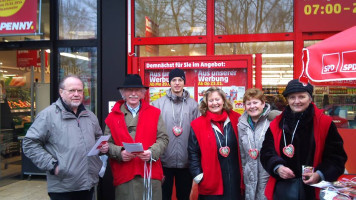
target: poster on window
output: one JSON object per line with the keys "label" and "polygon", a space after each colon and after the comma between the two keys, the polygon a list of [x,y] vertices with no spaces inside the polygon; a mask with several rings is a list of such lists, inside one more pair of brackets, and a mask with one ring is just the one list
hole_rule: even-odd
{"label": "poster on window", "polygon": [[[230,101],[233,107],[233,110],[241,114],[244,112],[243,101],[243,96],[246,90],[244,86],[225,86],[223,87],[218,87],[220,88],[224,91],[227,99],[228,100]],[[204,95],[206,90],[207,90],[211,87],[198,87],[198,103],[200,104],[203,100]]]}
{"label": "poster on window", "polygon": [[[41,67],[41,51],[39,50],[17,50],[16,57],[17,55],[17,67]],[[44,66],[47,67],[48,67],[48,54],[45,50],[44,52]]]}
{"label": "poster on window", "polygon": [[0,35],[17,34],[31,34],[36,32],[37,20],[37,0],[0,0]]}
{"label": "poster on window", "polygon": [[[205,91],[211,87],[218,87],[222,89],[225,93],[227,98],[232,104],[233,108],[236,112],[243,113],[243,108],[242,101],[244,93],[247,87],[248,76],[247,75],[246,69],[242,68],[212,69],[190,69],[184,70],[186,79],[185,85],[184,89],[188,91],[191,97],[199,103],[201,102]],[[163,69],[159,70],[158,69],[154,70],[145,70],[145,84],[150,87],[149,90],[149,102],[151,103],[165,95],[167,90],[170,89],[169,79],[169,75],[170,69]]]}

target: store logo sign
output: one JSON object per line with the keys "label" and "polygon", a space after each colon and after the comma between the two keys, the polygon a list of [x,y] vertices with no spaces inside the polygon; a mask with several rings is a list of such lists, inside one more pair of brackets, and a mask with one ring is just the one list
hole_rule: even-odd
{"label": "store logo sign", "polygon": [[9,31],[9,30],[13,31],[14,30],[34,30],[33,21],[25,21],[23,22],[1,22],[0,25],[0,31],[5,30]]}
{"label": "store logo sign", "polygon": [[[37,0],[0,0],[0,35],[4,34],[5,35],[10,34],[8,35],[25,34],[32,34],[36,32],[37,22],[37,14],[38,4]],[[37,23],[40,24],[40,22]]]}
{"label": "store logo sign", "polygon": [[338,53],[332,53],[330,54],[323,54],[322,59],[322,72],[320,73],[325,74],[336,73],[339,66],[340,60],[340,54]]}

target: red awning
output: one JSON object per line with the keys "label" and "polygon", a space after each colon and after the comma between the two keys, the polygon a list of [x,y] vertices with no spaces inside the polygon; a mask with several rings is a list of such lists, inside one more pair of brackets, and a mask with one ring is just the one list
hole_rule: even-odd
{"label": "red awning", "polygon": [[305,83],[307,78],[313,82],[349,81],[352,80],[356,80],[356,26],[334,35],[316,44],[303,49],[303,71],[300,80]]}

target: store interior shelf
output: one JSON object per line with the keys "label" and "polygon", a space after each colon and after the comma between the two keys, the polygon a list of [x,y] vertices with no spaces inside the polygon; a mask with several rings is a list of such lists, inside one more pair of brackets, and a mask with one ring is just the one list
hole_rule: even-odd
{"label": "store interior shelf", "polygon": [[14,110],[15,109],[11,110],[11,113],[16,113],[27,112],[31,112],[31,109],[18,109]]}

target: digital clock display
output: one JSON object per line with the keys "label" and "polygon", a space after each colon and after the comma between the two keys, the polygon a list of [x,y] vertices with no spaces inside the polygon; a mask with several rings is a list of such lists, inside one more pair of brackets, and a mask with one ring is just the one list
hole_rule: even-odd
{"label": "digital clock display", "polygon": [[316,4],[306,4],[304,7],[304,14],[307,15],[315,15],[322,14],[320,15],[327,14],[340,14],[343,12],[351,12],[354,14],[356,14],[356,3],[354,3],[353,2],[352,7],[341,6],[343,5],[339,3],[331,4],[333,3],[328,3],[324,5]]}
{"label": "digital clock display", "polygon": [[297,10],[296,21],[297,25],[297,29],[303,32],[328,31],[341,31],[346,29],[352,26],[356,25],[356,0],[295,0]]}

